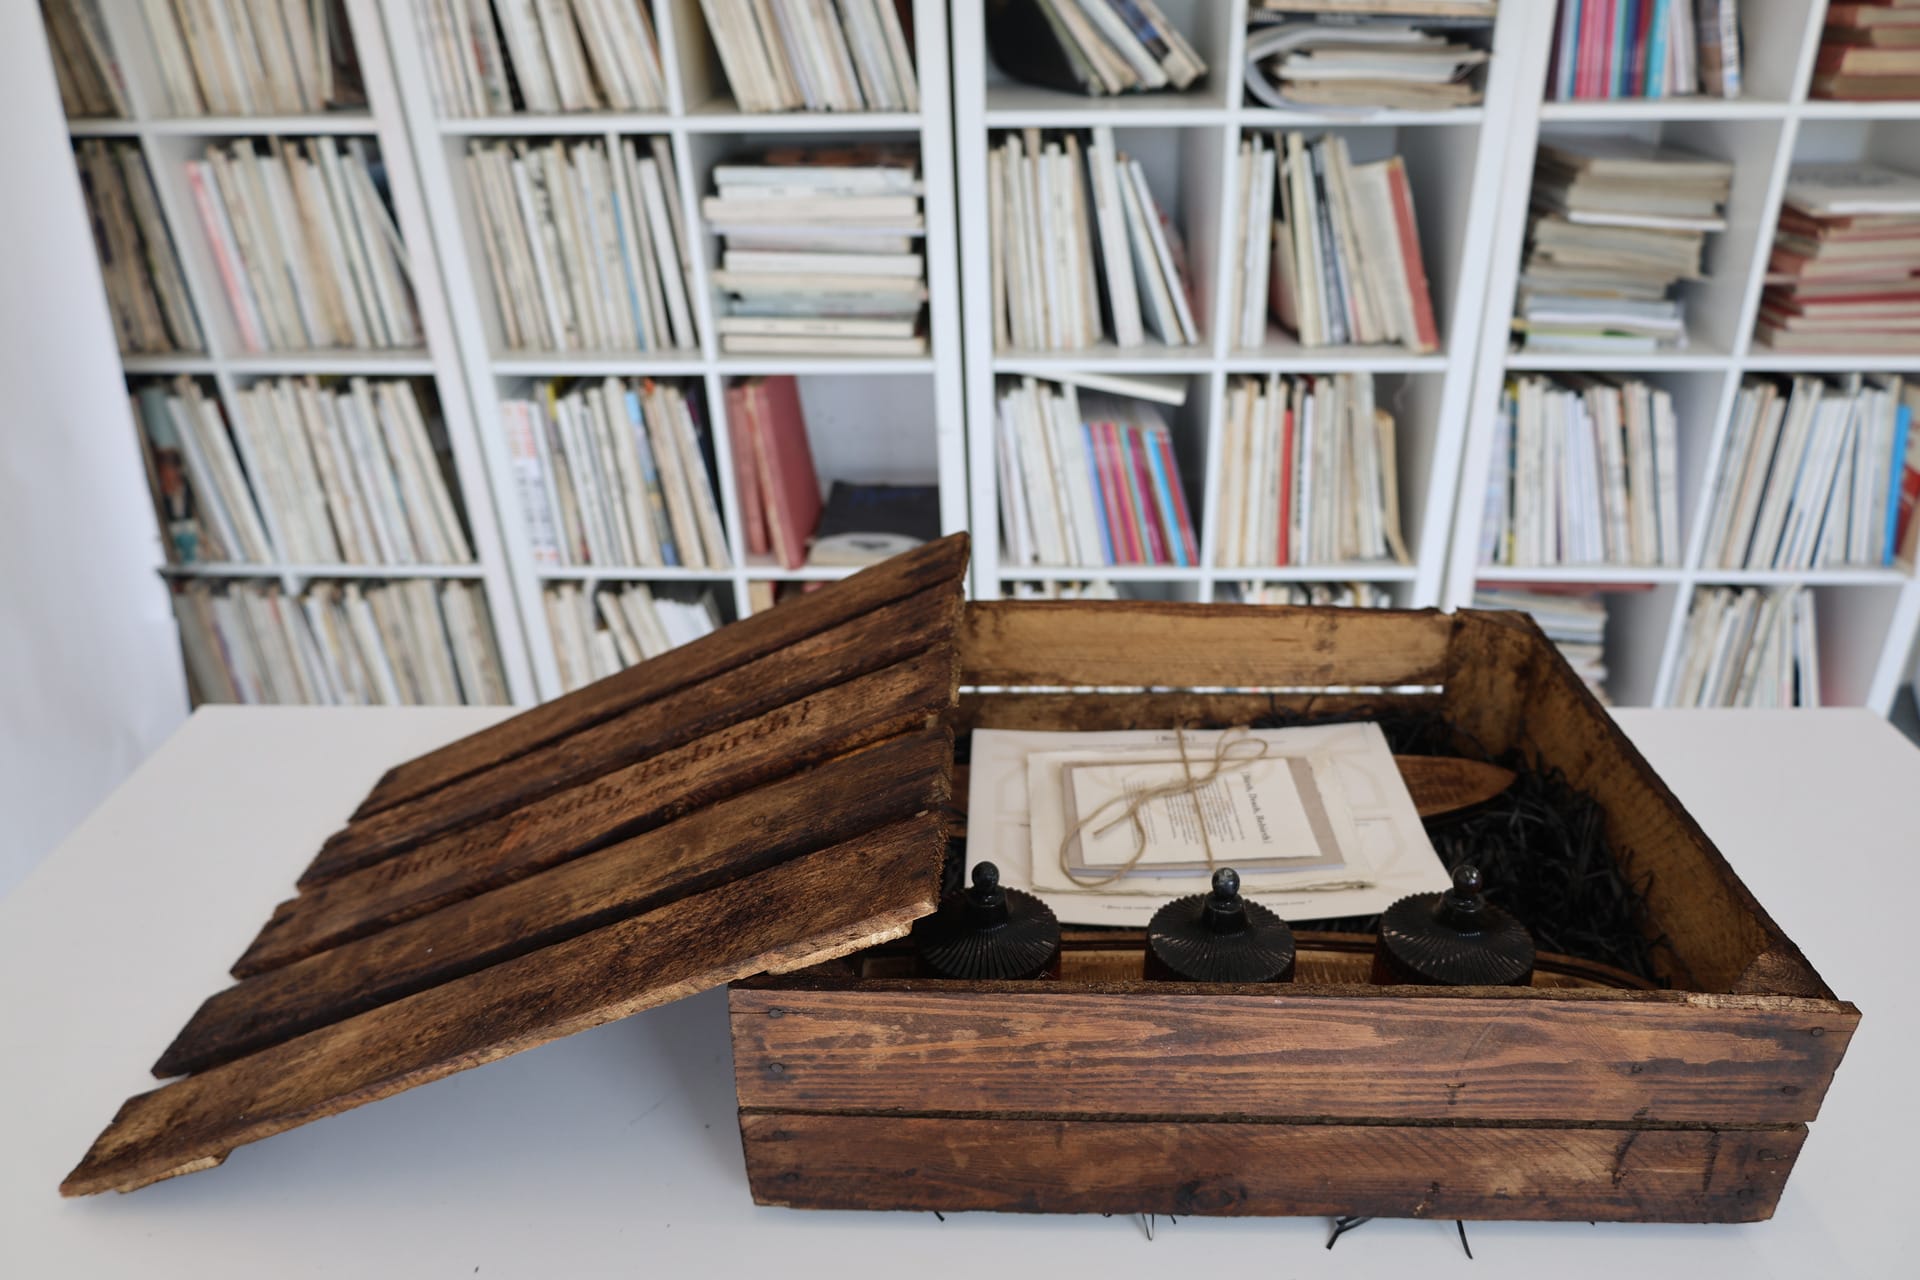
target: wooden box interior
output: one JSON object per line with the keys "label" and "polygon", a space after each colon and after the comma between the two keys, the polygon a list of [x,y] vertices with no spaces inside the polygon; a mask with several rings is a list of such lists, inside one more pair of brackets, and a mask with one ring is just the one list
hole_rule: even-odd
{"label": "wooden box interior", "polygon": [[949,719],[959,741],[974,728],[1108,729],[1242,723],[1281,706],[1306,713],[1389,707],[1433,709],[1492,754],[1520,749],[1602,802],[1611,847],[1647,900],[1662,990],[1628,990],[1604,973],[1545,973],[1532,989],[1368,987],[1362,939],[1303,934],[1301,974],[1286,988],[1197,986],[1139,981],[1137,939],[1069,935],[1061,982],[971,983],[911,978],[898,943],[792,973],[735,983],[730,1004],[748,1174],[759,1201],[802,1207],[1724,1221],[1769,1217],[1859,1015],[1832,993],[1530,620],[1510,614],[1238,609],[1133,603],[970,604],[961,631],[961,694]]}

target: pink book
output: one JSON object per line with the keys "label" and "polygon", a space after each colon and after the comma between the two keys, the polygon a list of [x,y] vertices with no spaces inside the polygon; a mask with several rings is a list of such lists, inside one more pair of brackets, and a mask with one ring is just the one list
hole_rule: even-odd
{"label": "pink book", "polygon": [[1137,426],[1129,426],[1123,435],[1132,489],[1132,496],[1148,551],[1147,564],[1170,565],[1175,560],[1166,541],[1166,534],[1153,499],[1153,481],[1145,450],[1145,432]]}
{"label": "pink book", "polygon": [[1103,450],[1100,465],[1102,485],[1111,494],[1109,512],[1114,518],[1116,561],[1121,564],[1139,564],[1145,561],[1145,550],[1141,543],[1137,515],[1132,504],[1130,488],[1125,479],[1125,464],[1119,426],[1112,422],[1103,422],[1096,425]]}
{"label": "pink book", "polygon": [[764,556],[772,552],[753,441],[751,419],[752,409],[747,385],[736,383],[726,392],[726,412],[736,491],[749,554]]}
{"label": "pink book", "polygon": [[823,505],[795,377],[779,376],[762,379],[753,385],[753,434],[771,540],[781,562],[787,569],[797,569],[804,563],[808,542],[820,518]]}

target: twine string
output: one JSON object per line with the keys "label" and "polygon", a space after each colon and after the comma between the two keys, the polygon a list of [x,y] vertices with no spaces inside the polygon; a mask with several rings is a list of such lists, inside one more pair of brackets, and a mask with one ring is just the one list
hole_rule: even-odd
{"label": "twine string", "polygon": [[[1223,731],[1216,740],[1211,758],[1197,774],[1184,730],[1174,729],[1183,778],[1165,784],[1113,796],[1079,819],[1065,834],[1057,852],[1061,871],[1072,883],[1088,889],[1109,885],[1133,872],[1147,852],[1147,832],[1140,812],[1153,803],[1176,796],[1187,796],[1193,805],[1208,874],[1215,870],[1215,857],[1199,797],[1202,790],[1224,776],[1246,770],[1268,755],[1269,743],[1253,737],[1247,726],[1237,726]],[[1071,866],[1071,848],[1084,831],[1099,836],[1124,822],[1132,828],[1134,848],[1125,862],[1110,870],[1099,872]],[[1109,821],[1101,822],[1108,811],[1124,803],[1124,809]]]}

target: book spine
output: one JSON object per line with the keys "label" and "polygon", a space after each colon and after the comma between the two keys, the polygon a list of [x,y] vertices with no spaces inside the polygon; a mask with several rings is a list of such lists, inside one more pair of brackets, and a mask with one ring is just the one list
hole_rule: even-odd
{"label": "book spine", "polygon": [[1084,453],[1088,469],[1090,486],[1103,563],[1107,565],[1117,564],[1108,497],[1099,460],[1099,450],[1093,425],[1082,421],[1079,425]]}
{"label": "book spine", "polygon": [[1892,565],[1895,561],[1898,544],[1898,524],[1910,502],[1905,485],[1906,473],[1904,465],[1912,423],[1912,409],[1908,404],[1900,404],[1895,415],[1894,436],[1889,465],[1890,476],[1881,561],[1883,565]]}

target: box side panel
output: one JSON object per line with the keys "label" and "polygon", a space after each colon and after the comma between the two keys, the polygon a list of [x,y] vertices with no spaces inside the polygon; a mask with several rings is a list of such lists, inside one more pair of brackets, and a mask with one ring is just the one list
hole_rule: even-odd
{"label": "box side panel", "polygon": [[1441,712],[1438,694],[1371,693],[1367,694],[1145,692],[1124,694],[1085,693],[1015,693],[963,694],[949,721],[956,733],[980,728],[1059,731],[1101,731],[1237,725],[1275,716],[1310,717],[1392,713]]}
{"label": "box side panel", "polygon": [[1308,1125],[1161,1121],[1125,1123],[976,1117],[946,1118],[752,1113],[740,1117],[747,1167],[756,1202],[801,1208],[1295,1216],[1359,1215],[1475,1219],[1714,1222],[1756,1221],[1771,1217],[1806,1132],[1803,1126],[1756,1130]]}
{"label": "box side panel", "polygon": [[[1832,999],[1833,995],[1758,904],[1719,851],[1582,682],[1536,633],[1530,646],[1537,654],[1525,683],[1520,747],[1563,771],[1572,785],[1597,797],[1605,808],[1608,838],[1629,880],[1643,892],[1650,912],[1656,962],[1665,966],[1675,985],[1709,992],[1746,992]],[[1460,626],[1463,645],[1492,628],[1467,615]]]}
{"label": "box side panel", "polygon": [[974,984],[871,980],[836,990],[763,982],[731,992],[732,1032],[740,1105],[775,1110],[1006,1113],[1107,1118],[1197,1116],[1302,1119],[1750,1125],[1794,1123],[1814,1118],[1858,1016],[1851,1006],[1809,1001],[1646,992],[1547,993],[1522,990],[1412,994],[1409,988],[1261,994],[1169,984]]}
{"label": "box side panel", "polygon": [[1183,604],[1131,601],[970,603],[959,635],[963,685],[1068,687],[1131,686],[1179,688],[1270,687],[1312,689],[1359,686],[1436,685],[1442,677],[1453,619],[1434,611],[1419,612]]}

